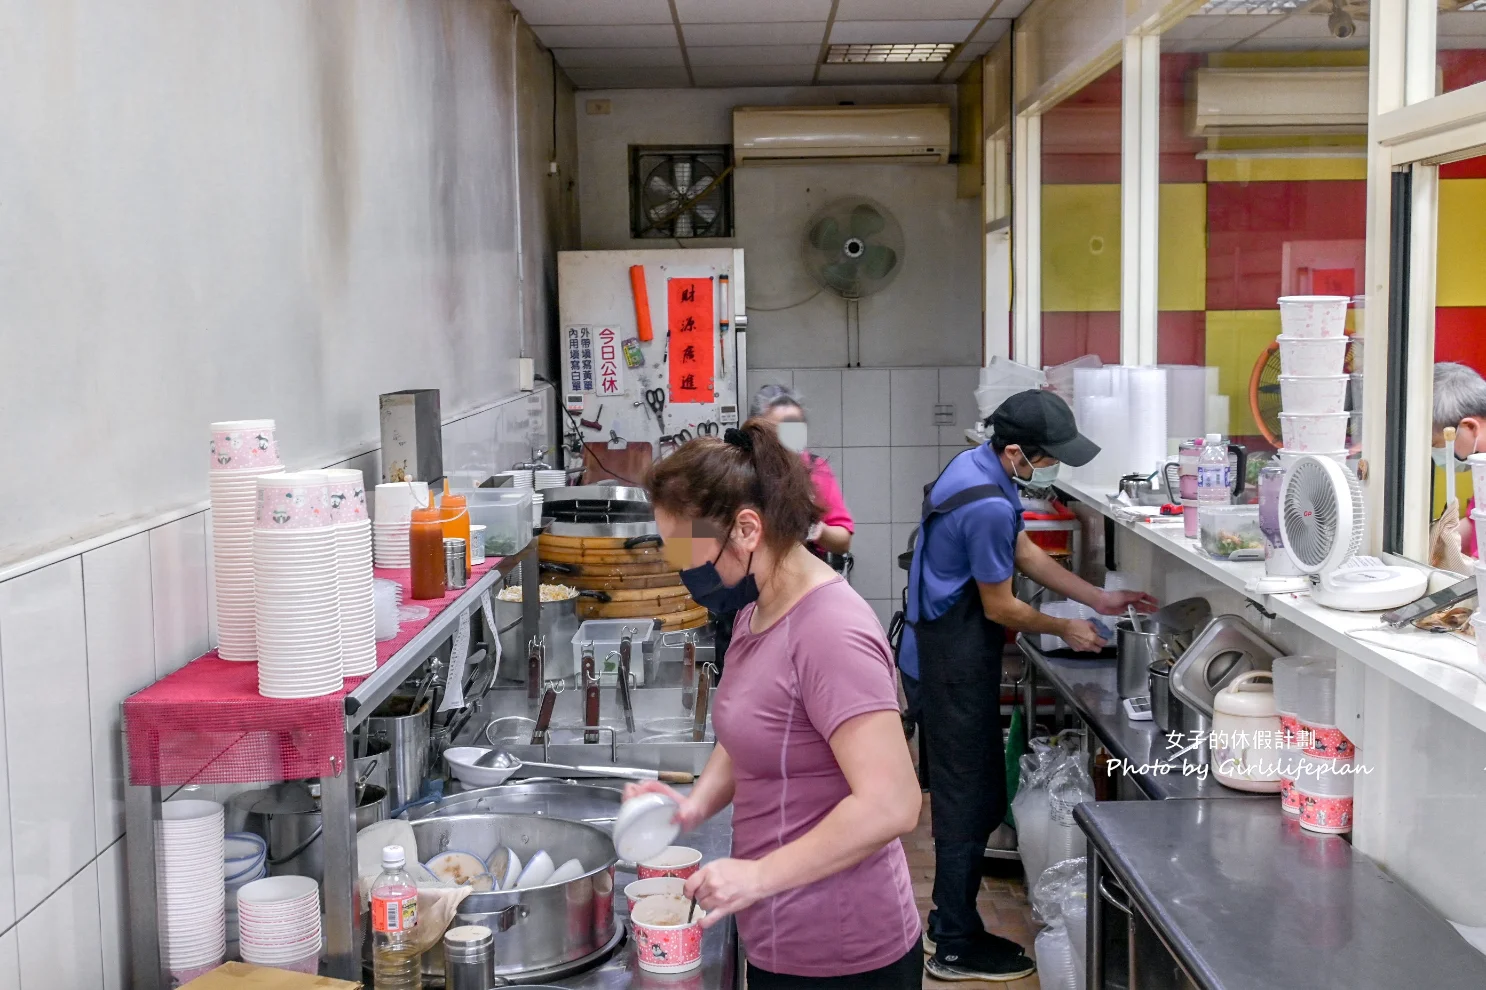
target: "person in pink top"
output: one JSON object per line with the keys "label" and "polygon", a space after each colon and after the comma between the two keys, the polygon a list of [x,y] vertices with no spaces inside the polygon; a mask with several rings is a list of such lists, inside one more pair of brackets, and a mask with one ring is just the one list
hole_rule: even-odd
{"label": "person in pink top", "polygon": [[916,827],[923,802],[899,718],[890,649],[871,607],[803,542],[819,516],[809,472],[770,425],[756,418],[720,437],[698,437],[652,467],[647,481],[667,556],[696,601],[718,612],[737,611],[729,661],[713,700],[712,719],[717,742],[701,777],[687,796],[655,781],[631,786],[628,792],[663,791],[678,801],[678,824],[691,829],[732,804],[734,837],[731,857],[707,863],[686,884],[685,893],[707,911],[707,927],[734,915],[747,956],[749,990],[809,987],[861,990],[917,990],[922,982],[921,927],[900,837]]}
{"label": "person in pink top", "polygon": [[806,416],[802,401],[793,390],[777,384],[761,386],[752,399],[751,414],[775,424],[784,445],[798,452],[808,468],[817,503],[823,509],[821,517],[810,533],[807,542],[822,550],[838,554],[848,553],[854,532],[854,522],[845,504],[841,489],[828,461],[809,452],[806,446]]}

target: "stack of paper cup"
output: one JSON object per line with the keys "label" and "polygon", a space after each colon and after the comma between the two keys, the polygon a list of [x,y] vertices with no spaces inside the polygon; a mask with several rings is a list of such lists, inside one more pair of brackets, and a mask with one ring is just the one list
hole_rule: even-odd
{"label": "stack of paper cup", "polygon": [[237,895],[242,886],[268,876],[267,843],[253,832],[230,833],[226,837],[225,854],[226,930],[230,950],[239,939],[239,930],[237,912]]}
{"label": "stack of paper cup", "polygon": [[177,986],[223,963],[226,953],[226,936],[224,842],[224,812],[221,803],[201,800],[176,800],[162,804],[161,819],[154,823],[156,859],[157,916],[163,960]]}
{"label": "stack of paper cup", "polygon": [[273,419],[216,422],[210,425],[210,495],[212,511],[212,548],[214,571],[214,596],[219,654],[227,660],[248,661],[256,660],[252,544],[257,495],[256,482],[259,477],[284,471],[279,461]]}
{"label": "stack of paper cup", "polygon": [[1280,415],[1284,445],[1281,454],[1306,453],[1328,455],[1345,460],[1349,422],[1346,401],[1348,377],[1345,372],[1349,340],[1344,333],[1349,296],[1286,296],[1278,299],[1282,330],[1278,338],[1281,361],[1280,383],[1282,410]]}
{"label": "stack of paper cup", "polygon": [[324,472],[286,473],[259,479],[259,504],[254,539],[254,555],[259,693],[265,697],[296,698],[321,696],[339,690],[342,680],[337,531],[330,511],[329,484]]}
{"label": "stack of paper cup", "polygon": [[428,483],[409,481],[379,484],[375,491],[375,517],[372,528],[375,565],[379,567],[397,569],[410,568],[410,522],[412,509],[430,506]]}
{"label": "stack of paper cup", "polygon": [[242,887],[238,893],[239,947],[242,960],[247,963],[313,974],[317,973],[322,939],[322,932],[318,885],[312,878],[285,875],[257,880]]}
{"label": "stack of paper cup", "polygon": [[544,495],[540,492],[535,492],[532,497],[532,527],[535,529],[540,529],[542,525],[542,520],[544,501]]}
{"label": "stack of paper cup", "polygon": [[1272,671],[1275,703],[1281,726],[1282,742],[1282,761],[1280,771],[1282,812],[1299,815],[1298,795],[1295,790],[1295,781],[1299,774],[1302,755],[1298,715],[1299,703],[1299,671],[1315,662],[1326,663],[1318,658],[1303,656],[1277,657],[1272,664]]}
{"label": "stack of paper cup", "polygon": [[330,512],[336,531],[338,571],[337,584],[339,596],[343,675],[360,676],[372,673],[376,668],[375,609],[373,591],[373,547],[362,472],[354,469],[331,469],[326,471]]}

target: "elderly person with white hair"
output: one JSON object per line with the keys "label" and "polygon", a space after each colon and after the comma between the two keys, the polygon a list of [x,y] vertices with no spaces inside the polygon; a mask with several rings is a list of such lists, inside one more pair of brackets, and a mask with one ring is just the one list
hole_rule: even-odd
{"label": "elderly person with white hair", "polygon": [[808,542],[816,549],[844,555],[849,550],[854,530],[854,522],[845,504],[840,487],[827,461],[809,452],[806,446],[806,421],[804,402],[792,389],[782,385],[770,384],[760,387],[753,397],[750,411],[752,416],[767,420],[775,425],[782,442],[800,455],[809,471],[817,502],[823,510],[821,520],[811,532]]}
{"label": "elderly person with white hair", "polygon": [[[1486,382],[1478,372],[1465,365],[1452,362],[1441,362],[1434,365],[1433,386],[1433,457],[1436,465],[1445,470],[1468,471],[1466,460],[1473,453],[1486,451]],[[1461,552],[1470,557],[1477,557],[1477,538],[1468,512],[1476,505],[1474,497],[1467,505],[1458,526]],[[1447,446],[1444,430],[1454,428],[1453,448]]]}

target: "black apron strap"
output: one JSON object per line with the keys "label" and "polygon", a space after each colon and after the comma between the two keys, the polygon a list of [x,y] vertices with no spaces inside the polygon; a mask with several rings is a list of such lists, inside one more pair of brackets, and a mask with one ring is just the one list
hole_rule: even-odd
{"label": "black apron strap", "polygon": [[968,487],[957,492],[937,504],[933,503],[930,496],[926,496],[921,511],[921,527],[933,516],[947,514],[965,505],[990,498],[1006,499],[1006,495],[999,485],[993,482]]}

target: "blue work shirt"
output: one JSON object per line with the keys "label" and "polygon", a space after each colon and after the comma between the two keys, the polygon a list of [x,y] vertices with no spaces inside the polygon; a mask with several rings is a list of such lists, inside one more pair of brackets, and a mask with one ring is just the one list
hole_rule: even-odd
{"label": "blue work shirt", "polygon": [[[908,595],[918,594],[918,621],[937,619],[954,605],[970,580],[994,585],[1007,580],[1014,574],[1016,542],[1023,526],[1018,488],[1005,471],[994,449],[987,443],[956,456],[936,480],[929,498],[937,505],[961,490],[988,483],[998,484],[1007,498],[983,498],[935,518],[926,535],[921,529],[914,553],[919,556],[919,580],[917,589],[910,583]],[[899,654],[899,667],[909,678],[919,678],[919,659],[912,626],[905,626]]]}

